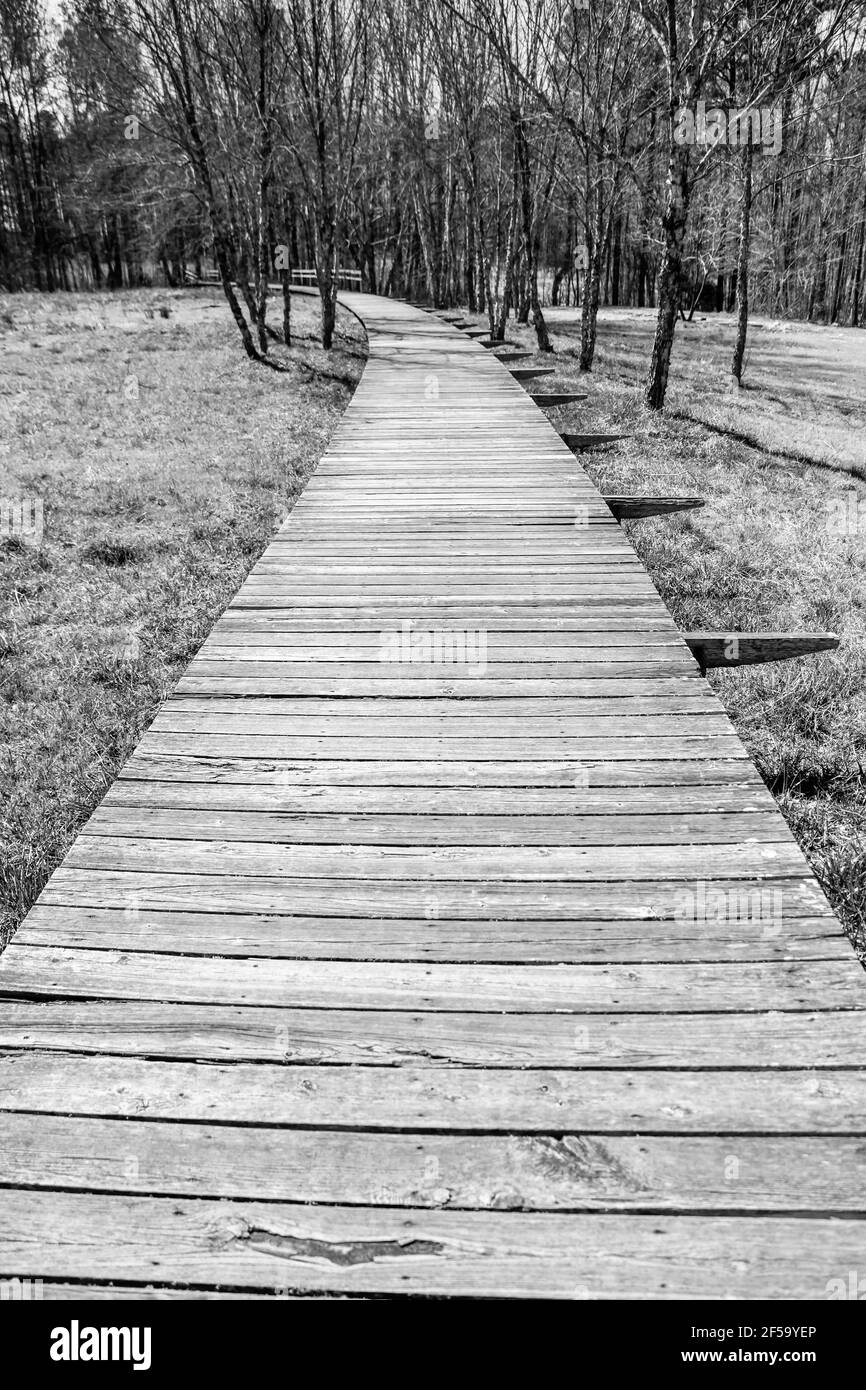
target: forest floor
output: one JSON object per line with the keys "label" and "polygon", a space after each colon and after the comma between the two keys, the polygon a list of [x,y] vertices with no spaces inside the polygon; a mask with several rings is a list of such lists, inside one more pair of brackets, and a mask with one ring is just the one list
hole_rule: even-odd
{"label": "forest floor", "polygon": [[[629,535],[679,625],[685,630],[756,631],[831,630],[843,638],[836,653],[709,674],[714,685],[863,959],[866,953],[866,482],[866,332],[757,319],[750,328],[743,390],[732,394],[727,385],[735,325],[728,314],[677,324],[666,410],[660,415],[646,410],[640,397],[656,324],[653,310],[602,310],[593,373],[579,374],[579,310],[547,311],[557,356],[536,358],[558,370],[543,388],[574,386],[591,395],[587,401],[549,413],[558,429],[631,434],[631,439],[578,456],[595,483],[606,492],[690,493],[706,497],[706,508],[674,517],[627,524]],[[534,350],[533,330],[510,327],[509,337]]]}
{"label": "forest floor", "polygon": [[143,290],[108,294],[0,296],[0,502],[25,499],[25,518],[41,536],[11,537],[8,507],[0,523],[0,950],[152,719],[159,705],[297,498],[324,449],[362,370],[367,345],[356,319],[341,313],[338,346],[328,355],[316,342],[317,303],[293,300],[293,346],[273,350],[286,369],[282,374],[247,361],[220,292]]}

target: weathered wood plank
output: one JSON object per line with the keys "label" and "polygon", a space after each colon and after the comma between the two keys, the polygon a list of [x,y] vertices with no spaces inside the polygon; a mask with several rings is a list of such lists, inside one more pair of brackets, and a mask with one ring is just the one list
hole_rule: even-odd
{"label": "weathered wood plank", "polygon": [[760,931],[762,924],[776,936],[789,919],[826,914],[829,905],[813,877],[803,868],[803,877],[734,878],[690,881],[666,880],[585,882],[447,881],[419,883],[410,881],[274,878],[207,873],[77,869],[61,865],[38,898],[41,904],[98,906],[130,909],[222,911],[372,918],[460,919],[470,921],[561,920],[607,921],[613,916],[634,922],[679,917],[709,931],[718,917],[739,921],[745,933]]}
{"label": "weathered wood plank", "polygon": [[[17,1050],[34,1049],[172,1060],[380,1067],[574,1070],[721,1069],[740,1073],[744,1058],[759,1058],[761,1071],[813,1071],[817,1083],[823,1069],[866,1068],[866,1033],[862,1010],[726,1013],[721,1026],[718,1014],[507,1014],[382,1010],[320,1010],[123,1000],[9,1000],[0,1000],[0,1047]],[[749,1125],[748,1115],[726,1111],[728,1125]],[[772,1121],[784,1133],[789,1117],[781,1115]],[[764,1116],[755,1114],[753,1124],[762,1124]]]}
{"label": "weathered wood plank", "polygon": [[777,822],[778,838],[769,842],[716,845],[685,844],[596,847],[518,846],[444,846],[344,845],[337,850],[329,845],[305,844],[290,845],[250,842],[240,847],[228,840],[186,840],[182,842],[92,834],[82,835],[70,849],[64,862],[69,869],[209,873],[308,879],[318,878],[435,885],[450,882],[546,883],[673,881],[685,887],[730,876],[759,881],[764,878],[802,877],[807,870],[805,858],[784,825]]}
{"label": "weathered wood plank", "polygon": [[321,786],[325,774],[330,787],[409,787],[485,789],[508,788],[532,789],[566,789],[582,793],[585,789],[654,787],[735,786],[764,787],[740,745],[739,755],[701,758],[692,747],[688,760],[628,758],[616,759],[581,757],[526,761],[494,760],[478,761],[467,757],[444,761],[403,761],[393,757],[350,762],[340,757],[328,758],[326,767],[321,760],[262,757],[229,757],[223,745],[215,755],[179,751],[164,753],[139,745],[121,771],[121,779],[211,782],[298,787]]}
{"label": "weathered wood plank", "polygon": [[213,663],[196,659],[175,687],[175,695],[268,696],[272,695],[411,697],[453,696],[495,698],[501,696],[599,698],[607,692],[620,696],[673,690],[682,677],[656,677],[630,676],[628,668],[622,666],[622,677],[556,678],[534,677],[501,677],[496,667],[490,667],[485,675],[477,677],[467,676],[453,668],[420,678],[407,675],[383,675],[370,668],[367,675],[344,678],[301,667],[272,666],[270,675],[251,675],[246,667],[229,662]]}
{"label": "weathered wood plank", "polygon": [[573,393],[557,392],[555,393],[532,393],[531,399],[540,407],[553,407],[572,403],[587,398],[587,393]]}
{"label": "weathered wood plank", "polygon": [[832,633],[807,633],[785,634],[781,633],[703,632],[688,632],[683,634],[684,640],[699,662],[702,668],[747,665],[787,659],[834,649],[839,646],[840,638]]}
{"label": "weathered wood plank", "polygon": [[[866,1147],[859,1138],[739,1137],[733,1147],[730,1136],[490,1135],[417,1135],[215,1126],[7,1113],[0,1150],[0,1184],[11,1187],[289,1202],[344,1203],[384,1207],[534,1211],[783,1211],[858,1212],[866,1179]],[[793,1169],[803,1176],[794,1195],[780,1190],[778,1173]]]}
{"label": "weathered wood plank", "polygon": [[572,450],[579,451],[590,449],[621,440],[629,438],[630,435],[605,433],[582,433],[568,432],[561,435],[563,442]]}
{"label": "weathered wood plank", "polygon": [[743,962],[736,966],[718,962],[578,966],[452,965],[436,963],[250,959],[169,956],[154,954],[32,946],[12,941],[0,982],[3,994],[55,995],[297,1007],[404,1009],[513,1012],[647,1012],[776,1009],[813,1010],[825,1007],[863,1009],[862,975],[853,959],[848,970],[835,961]]}
{"label": "weathered wood plank", "polygon": [[[42,1275],[47,1264],[57,1280],[73,1275],[98,1282],[111,1277],[146,1282],[156,1268],[164,1283],[219,1285],[267,1291],[578,1298],[766,1298],[768,1289],[781,1298],[822,1298],[840,1269],[854,1268],[863,1250],[860,1220],[717,1216],[575,1214],[422,1211],[202,1201],[195,1199],[16,1191],[3,1194],[2,1234],[10,1266],[24,1275]],[[109,1247],[103,1233],[114,1235]]]}
{"label": "weathered wood plank", "polygon": [[[515,738],[526,725],[526,716],[495,712],[478,714],[469,709],[452,714],[430,714],[417,704],[408,713],[370,710],[320,714],[315,712],[283,714],[280,710],[249,709],[244,702],[236,702],[232,709],[218,707],[212,710],[188,709],[185,701],[175,700],[164,705],[151,726],[154,732],[248,733],[257,732],[272,736],[291,735],[409,739],[438,735],[451,738]],[[645,712],[638,707],[601,714],[536,712],[532,718],[540,737],[589,738],[616,733],[617,737],[685,734],[704,735],[731,731],[730,722],[719,706],[708,702],[701,709],[660,713]]]}
{"label": "weathered wood plank", "polygon": [[614,516],[618,521],[676,513],[682,511],[700,508],[706,505],[705,500],[699,497],[679,496],[622,495],[604,494],[604,500]]}
{"label": "weathered wood plank", "polygon": [[18,944],[91,947],[204,955],[373,960],[439,960],[447,962],[531,963],[680,962],[702,960],[840,959],[850,963],[850,948],[832,915],[788,918],[781,909],[785,899],[780,891],[741,894],[745,909],[713,920],[711,939],[697,936],[694,919],[683,912],[677,917],[641,920],[638,924],[615,920],[521,921],[442,919],[428,902],[425,917],[387,919],[322,916],[298,917],[291,914],[169,910],[151,907],[147,879],[143,879],[122,908],[37,904],[17,936]]}
{"label": "weathered wood plank", "polygon": [[130,1057],[23,1051],[0,1055],[0,1112],[23,1112],[318,1128],[363,1130],[537,1133],[587,1132],[678,1134],[722,1133],[860,1136],[866,1134],[866,1091],[862,1073],[848,1069],[796,1070],[655,1070],[603,1069],[567,1070],[421,1066],[319,1066],[166,1062]]}
{"label": "weathered wood plank", "polygon": [[341,786],[325,781],[308,785],[302,782],[247,783],[193,782],[172,778],[168,767],[164,780],[119,779],[107,792],[100,809],[150,807],[170,809],[315,815],[492,817],[501,820],[539,817],[566,823],[571,816],[600,817],[667,816],[674,806],[679,816],[745,814],[775,811],[775,801],[762,783],[749,781],[730,784],[633,787],[628,789],[590,785],[585,787],[528,787],[521,790],[518,807],[505,812],[501,791],[491,787],[436,787],[425,783],[413,785]]}
{"label": "weathered wood plank", "polygon": [[104,805],[93,814],[82,834],[131,838],[268,842],[274,844],[337,844],[461,846],[544,846],[549,847],[622,845],[739,843],[744,836],[756,841],[776,842],[780,833],[776,810],[754,813],[687,815],[622,815],[612,822],[610,817],[568,816],[436,816],[432,814],[359,815],[321,814],[300,817],[264,811],[214,811],[145,807],[123,808]]}
{"label": "weathered wood plank", "polygon": [[289,760],[392,761],[420,762],[481,760],[526,763],[556,761],[582,765],[589,761],[650,760],[691,761],[701,759],[747,759],[742,745],[734,732],[644,736],[639,733],[592,737],[470,738],[457,734],[437,737],[376,737],[271,735],[264,730],[260,734],[148,732],[141,741],[140,750],[155,754],[186,753],[204,757],[285,759]]}

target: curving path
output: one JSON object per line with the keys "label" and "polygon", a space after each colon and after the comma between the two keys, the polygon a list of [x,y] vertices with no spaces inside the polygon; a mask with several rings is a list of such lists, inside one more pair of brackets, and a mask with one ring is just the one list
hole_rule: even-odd
{"label": "curving path", "polygon": [[331,446],[297,506],[225,612],[0,962],[0,1183],[0,1277],[43,1278],[46,1296],[119,1290],[123,1295],[433,1294],[593,1297],[827,1297],[830,1282],[864,1266],[866,990],[862,973],[806,863],[633,550],[575,459],[506,367],[455,330],[401,303],[344,295],[369,330],[370,362]]}

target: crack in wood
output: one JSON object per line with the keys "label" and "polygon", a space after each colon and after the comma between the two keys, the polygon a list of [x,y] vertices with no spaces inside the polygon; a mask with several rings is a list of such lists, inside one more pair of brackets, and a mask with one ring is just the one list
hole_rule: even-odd
{"label": "crack in wood", "polygon": [[374,1263],[379,1260],[411,1256],[442,1256],[445,1252],[445,1245],[438,1241],[414,1238],[387,1240],[331,1241],[309,1237],[298,1237],[257,1227],[248,1227],[236,1235],[236,1239],[260,1252],[291,1260],[322,1261],[342,1267]]}

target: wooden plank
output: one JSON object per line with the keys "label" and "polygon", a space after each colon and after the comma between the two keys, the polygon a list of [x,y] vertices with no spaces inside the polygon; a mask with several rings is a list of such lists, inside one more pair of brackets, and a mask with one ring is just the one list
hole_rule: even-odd
{"label": "wooden plank", "polygon": [[7,1187],[238,1199],[440,1209],[486,1209],[524,1211],[791,1211],[791,1198],[779,1189],[778,1172],[794,1168],[803,1175],[794,1199],[795,1211],[858,1212],[866,1175],[866,1147],[859,1138],[739,1137],[733,1169],[730,1136],[488,1135],[414,1135],[188,1124],[179,1128],[161,1123],[8,1113],[4,1119],[4,1142],[0,1152],[0,1183]]}
{"label": "wooden plank", "polygon": [[688,844],[595,847],[517,846],[428,846],[422,851],[413,846],[343,844],[336,851],[331,845],[247,843],[240,847],[226,840],[186,840],[179,842],[144,837],[132,839],[94,833],[81,836],[68,852],[64,865],[71,869],[118,870],[234,874],[311,880],[316,878],[433,885],[452,882],[543,884],[624,881],[632,882],[672,880],[684,887],[731,876],[759,881],[764,878],[803,877],[806,861],[784,824],[777,821],[777,839],[770,842],[714,845]]}
{"label": "wooden plank", "polygon": [[571,449],[578,452],[586,449],[590,449],[631,437],[630,435],[606,433],[582,433],[568,432],[562,434],[561,437],[566,445]]}
{"label": "wooden plank", "polygon": [[714,919],[712,937],[697,937],[694,919],[684,912],[678,916],[632,922],[616,919],[581,921],[466,919],[428,914],[412,918],[300,916],[290,914],[152,909],[145,880],[123,906],[35,906],[17,937],[18,944],[152,951],[180,954],[283,958],[382,960],[432,960],[474,963],[564,963],[724,961],[787,959],[839,959],[850,963],[850,947],[831,914],[802,918],[773,913],[774,906],[785,903],[780,891],[744,895],[745,911]]}
{"label": "wooden plank", "polygon": [[[182,700],[165,704],[151,726],[153,733],[259,734],[272,738],[293,737],[302,738],[412,740],[435,737],[446,739],[497,740],[514,740],[526,726],[526,717],[498,713],[483,715],[469,713],[428,715],[418,707],[410,713],[376,715],[372,712],[316,715],[249,712],[243,709],[206,713],[199,710],[186,711]],[[539,739],[579,740],[612,737],[650,739],[655,736],[705,737],[728,734],[732,726],[720,709],[712,707],[698,711],[658,713],[612,711],[608,714],[535,714],[533,721]]]}
{"label": "wooden plank", "polygon": [[670,844],[737,844],[745,834],[752,840],[774,842],[780,836],[776,811],[715,815],[628,815],[617,818],[569,816],[545,817],[408,814],[317,815],[297,816],[258,811],[207,811],[145,807],[117,808],[102,806],[93,815],[82,833],[113,837],[200,841],[267,842],[273,844],[314,844],[470,846],[582,846]]}
{"label": "wooden plank", "polygon": [[755,782],[685,786],[674,789],[669,786],[619,788],[602,786],[529,788],[521,789],[519,807],[504,815],[501,790],[488,787],[438,787],[426,785],[336,786],[323,779],[317,784],[282,782],[256,784],[183,781],[168,777],[142,781],[120,778],[104,797],[101,809],[156,807],[167,809],[267,813],[302,816],[352,815],[356,816],[495,817],[501,821],[542,818],[567,824],[571,816],[602,817],[667,817],[674,805],[681,816],[752,814],[776,809],[774,799],[762,784]]}
{"label": "wooden plank", "polygon": [[604,499],[617,521],[669,514],[699,508],[707,505],[703,498],[683,496],[617,495],[605,494]]}
{"label": "wooden plank", "polygon": [[645,1012],[770,1009],[863,1008],[861,975],[852,959],[851,969],[841,969],[837,961],[715,963],[548,966],[449,965],[436,963],[206,958],[32,946],[12,941],[0,980],[4,994],[142,999],[289,1007],[514,1012]]}
{"label": "wooden plank", "polygon": [[566,1070],[420,1066],[343,1066],[321,1065],[165,1062],[138,1058],[25,1051],[0,1054],[0,1111],[205,1122],[377,1131],[424,1132],[715,1134],[866,1135],[866,1092],[862,1073],[848,1069],[796,1070],[655,1070],[603,1069]]}
{"label": "wooden plank", "polygon": [[[9,1265],[25,1275],[41,1275],[48,1264],[56,1279],[73,1276],[96,1281],[113,1278],[146,1281],[141,1272],[157,1269],[164,1283],[222,1286],[268,1291],[574,1298],[766,1298],[768,1288],[782,1298],[823,1298],[830,1280],[856,1265],[862,1251],[862,1223],[855,1219],[654,1215],[436,1211],[200,1201],[196,1199],[16,1191],[5,1193],[0,1222]],[[105,1246],[105,1231],[113,1232],[112,1246]]]}
{"label": "wooden plank", "polygon": [[684,640],[696,657],[702,668],[747,665],[788,659],[838,648],[840,640],[834,633],[730,633],[688,632],[683,634]]}
{"label": "wooden plank", "polygon": [[470,755],[479,760],[500,760],[521,762],[568,761],[580,767],[589,760],[608,761],[643,759],[651,760],[746,759],[740,743],[733,733],[684,734],[673,737],[635,735],[611,737],[542,737],[514,740],[452,736],[409,738],[322,736],[273,736],[266,734],[205,734],[192,736],[187,733],[154,732],[146,734],[140,746],[144,752],[167,754],[183,752],[197,756],[225,758],[258,758],[265,754],[273,759],[377,761],[465,761]]}
{"label": "wooden plank", "polygon": [[711,930],[718,917],[740,921],[744,933],[779,935],[779,922],[825,914],[827,902],[804,863],[802,877],[731,878],[712,880],[669,880],[577,882],[466,880],[428,882],[251,876],[221,873],[157,872],[153,870],[75,869],[64,864],[56,871],[38,899],[41,904],[163,910],[192,910],[393,919],[458,919],[468,921],[593,921],[619,919],[635,922],[676,917],[693,922],[695,930]]}
{"label": "wooden plank", "polygon": [[[338,664],[374,663],[381,665],[406,664],[432,666],[444,664],[483,666],[531,664],[541,668],[536,678],[543,677],[545,667],[550,665],[602,663],[607,653],[611,664],[639,667],[646,661],[664,661],[670,652],[676,661],[681,652],[674,640],[630,646],[625,643],[612,643],[607,647],[557,645],[548,648],[545,644],[524,648],[490,646],[487,634],[474,632],[453,634],[432,630],[404,636],[398,631],[383,631],[376,645],[355,643],[348,647],[303,645],[295,646],[282,635],[262,634],[262,640],[246,646],[219,638],[209,640],[201,649],[197,660],[216,661],[256,660]],[[606,703],[610,718],[628,712],[613,702]],[[710,692],[695,690],[707,702]],[[507,715],[508,710],[496,708],[495,715]],[[591,710],[576,711],[588,714]]]}
{"label": "wooden plank", "polygon": [[[646,613],[641,609],[632,614],[627,612],[618,617],[594,614],[559,617],[549,620],[539,619],[532,615],[503,617],[489,614],[486,628],[489,641],[518,641],[522,636],[527,640],[569,643],[572,635],[602,632],[610,633],[611,641],[623,640],[629,643],[640,634],[646,634],[650,640],[659,633],[682,640],[669,614],[657,612]],[[242,616],[228,607],[215,624],[210,635],[233,632],[237,642],[246,632],[252,641],[258,634],[276,631],[297,634],[299,640],[308,640],[315,644],[321,635],[329,636],[336,633],[362,641],[381,635],[383,624],[381,617],[331,617],[318,614],[310,616],[274,613],[268,610],[245,610]],[[393,623],[394,631],[402,631],[401,624]]]}
{"label": "wooden plank", "polygon": [[568,393],[558,392],[556,393],[533,393],[531,399],[540,407],[552,407],[571,403],[588,398],[586,393]]}
{"label": "wooden plank", "polygon": [[[168,1003],[141,1000],[103,1001],[61,999],[44,1001],[0,1000],[0,1047],[11,1050],[45,1050],[196,1062],[292,1064],[311,1067],[456,1068],[573,1071],[668,1069],[697,1075],[709,1068],[735,1072],[732,1085],[743,1080],[743,1059],[760,1058],[760,1072],[811,1072],[818,1096],[823,1070],[866,1068],[866,1035],[862,1010],[726,1013],[721,1028],[718,1014],[544,1014],[444,1013],[404,1010],[327,1010]],[[746,1109],[738,1113],[733,1095],[724,1121],[731,1126],[750,1124]],[[610,1125],[611,1114],[591,1116],[585,1123]],[[31,1090],[19,1096],[24,1110],[32,1104]],[[778,1116],[779,1132],[785,1132],[787,1116]],[[720,1116],[708,1114],[705,1123],[712,1128]],[[619,1122],[629,1126],[625,1111]]]}
{"label": "wooden plank", "polygon": [[601,697],[607,692],[619,694],[638,694],[671,689],[681,677],[629,678],[627,670],[617,678],[531,678],[500,677],[498,673],[477,677],[449,674],[445,671],[423,677],[367,675],[342,678],[306,668],[272,667],[270,675],[250,674],[247,668],[230,662],[214,663],[198,661],[190,666],[175,688],[176,695],[255,696],[276,696],[295,695],[350,697],[366,696],[427,698],[442,695],[450,696],[496,698],[503,696],[574,697]]}
{"label": "wooden plank", "polygon": [[[616,659],[618,651],[609,652],[607,661],[498,662],[476,661],[400,661],[398,648],[395,661],[319,661],[305,664],[305,669],[291,670],[289,663],[278,660],[261,660],[258,649],[239,653],[235,649],[223,659],[213,659],[208,649],[189,666],[190,675],[283,677],[314,680],[371,681],[406,681],[413,678],[417,682],[449,678],[450,682],[478,682],[487,677],[491,681],[526,683],[526,695],[537,693],[531,682],[569,682],[585,689],[590,694],[603,694],[604,687],[593,690],[586,683],[596,681],[666,681],[687,676],[697,669],[688,653],[683,659],[674,648],[664,648],[665,659],[655,659],[649,654],[639,663]],[[569,693],[554,685],[550,686],[552,693]]]}
{"label": "wooden plank", "polygon": [[525,761],[458,759],[443,761],[410,761],[392,757],[351,762],[337,757],[326,760],[287,760],[270,756],[231,758],[223,751],[210,756],[185,752],[161,753],[139,745],[121,771],[122,779],[190,781],[307,787],[321,785],[325,776],[330,787],[400,787],[421,785],[433,788],[476,788],[565,789],[582,794],[586,788],[737,786],[763,787],[762,781],[741,748],[739,756],[684,760],[624,758],[620,760],[566,758]]}
{"label": "wooden plank", "polygon": [[367,716],[387,718],[420,717],[433,720],[445,715],[451,721],[466,718],[473,720],[498,716],[511,720],[537,718],[543,721],[579,716],[596,717],[662,715],[721,714],[721,706],[714,694],[701,682],[673,683],[659,692],[654,681],[648,688],[653,693],[641,694],[640,690],[624,683],[616,694],[608,693],[605,699],[581,698],[498,697],[495,701],[469,697],[459,700],[438,697],[394,698],[386,696],[336,699],[316,696],[255,698],[187,697],[170,700],[162,707],[164,711],[225,715],[240,713],[251,715],[270,715],[286,719],[297,715],[325,719],[329,717],[348,717],[359,720]]}

